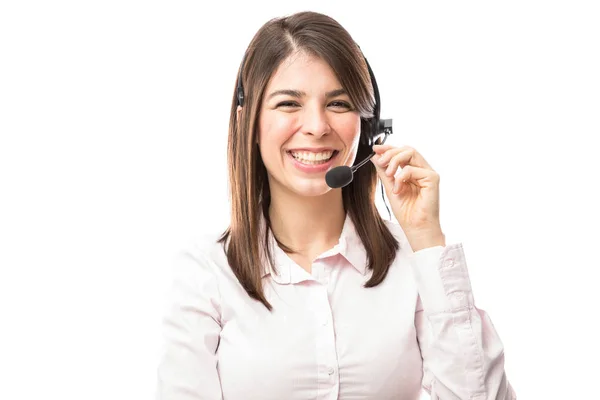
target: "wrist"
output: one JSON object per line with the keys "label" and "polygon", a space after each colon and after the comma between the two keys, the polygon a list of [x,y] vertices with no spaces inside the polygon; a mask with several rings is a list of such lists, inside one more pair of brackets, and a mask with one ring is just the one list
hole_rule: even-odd
{"label": "wrist", "polygon": [[437,246],[446,246],[445,236],[441,230],[433,230],[431,231],[423,231],[407,233],[407,238],[411,247],[414,252],[424,249]]}

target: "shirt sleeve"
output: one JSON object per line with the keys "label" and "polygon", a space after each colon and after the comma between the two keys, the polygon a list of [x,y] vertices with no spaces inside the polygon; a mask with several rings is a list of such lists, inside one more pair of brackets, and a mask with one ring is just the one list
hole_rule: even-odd
{"label": "shirt sleeve", "polygon": [[487,313],[475,307],[471,285],[462,244],[453,244],[446,246],[437,246],[420,250],[412,254],[411,263],[419,294],[415,318],[415,324],[423,361],[423,386],[433,400],[516,400],[516,395],[507,378],[504,368],[504,347]]}
{"label": "shirt sleeve", "polygon": [[218,372],[216,351],[218,346],[221,328],[220,319],[220,296],[215,274],[210,269],[210,263],[203,259],[200,253],[188,249],[177,253],[174,264],[174,274],[164,317],[162,322],[163,350],[159,363],[156,396],[156,400],[222,400],[222,394]]}

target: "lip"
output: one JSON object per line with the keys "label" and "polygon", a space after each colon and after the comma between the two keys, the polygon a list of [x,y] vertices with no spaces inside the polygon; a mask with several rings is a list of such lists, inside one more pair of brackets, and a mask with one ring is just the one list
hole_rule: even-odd
{"label": "lip", "polygon": [[299,148],[287,149],[288,152],[292,151],[297,152],[302,151],[319,153],[320,152],[329,151],[333,151],[337,150],[337,149],[330,147],[322,147],[310,148],[306,147],[308,148]]}
{"label": "lip", "polygon": [[[295,168],[305,173],[319,173],[328,171],[332,166],[341,152],[337,151],[326,163],[315,165],[310,165],[304,164],[300,162],[293,157],[290,152],[293,151],[314,151],[316,150],[302,149],[296,149],[292,150],[289,150],[285,152],[292,164]],[[325,150],[317,150],[320,151],[325,151],[329,150],[334,151],[334,149],[328,148],[322,148]]]}

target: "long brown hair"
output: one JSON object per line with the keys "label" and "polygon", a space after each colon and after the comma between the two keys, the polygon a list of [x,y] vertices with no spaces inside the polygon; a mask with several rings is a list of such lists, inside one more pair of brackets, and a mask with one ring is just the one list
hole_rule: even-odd
{"label": "long brown hair", "polygon": [[[361,51],[348,32],[335,20],[328,16],[313,12],[302,12],[270,20],[258,30],[248,47],[239,71],[244,89],[244,103],[238,119],[236,92],[233,97],[229,122],[228,155],[231,216],[230,224],[219,240],[224,246],[230,267],[242,286],[251,297],[261,302],[271,311],[272,307],[264,295],[262,284],[262,273],[266,262],[274,269],[268,237],[270,226],[269,212],[270,194],[266,169],[261,158],[257,144],[257,125],[265,87],[281,62],[294,52],[300,50],[321,58],[331,66],[361,117],[361,135],[367,130],[373,116],[374,94],[367,66]],[[368,266],[373,272],[365,287],[374,287],[383,281],[399,247],[398,243],[383,221],[375,205],[377,174],[373,163],[367,163],[356,172],[352,182],[342,189],[343,205],[353,222],[367,253]],[[356,157],[359,161],[370,152],[370,147],[359,146]],[[277,241],[285,251],[293,251]]]}

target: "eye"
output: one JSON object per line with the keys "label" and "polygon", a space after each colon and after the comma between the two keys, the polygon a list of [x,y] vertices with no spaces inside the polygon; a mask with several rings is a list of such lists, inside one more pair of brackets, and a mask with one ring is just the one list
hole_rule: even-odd
{"label": "eye", "polygon": [[335,108],[342,109],[350,110],[353,108],[347,102],[339,100],[338,100],[331,102],[330,105]]}
{"label": "eye", "polygon": [[278,103],[276,107],[278,108],[281,107],[295,107],[299,106],[298,103],[297,103],[293,101],[283,101],[279,103]]}

